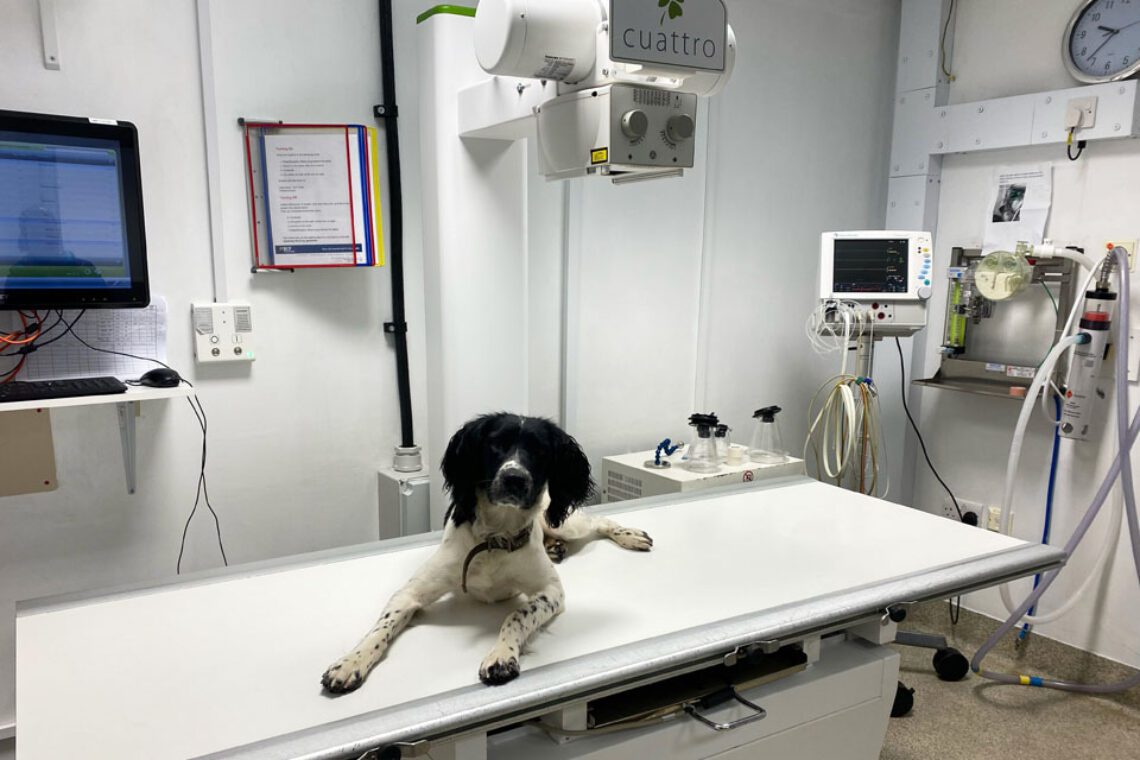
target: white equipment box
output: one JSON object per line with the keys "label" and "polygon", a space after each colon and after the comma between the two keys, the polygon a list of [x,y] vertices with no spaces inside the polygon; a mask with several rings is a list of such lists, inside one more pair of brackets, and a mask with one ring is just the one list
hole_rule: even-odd
{"label": "white equipment box", "polygon": [[192,304],[192,321],[194,332],[195,360],[204,363],[237,362],[251,362],[255,360],[251,305],[246,304],[219,303]]}
{"label": "white equipment box", "polygon": [[431,532],[430,513],[431,480],[426,470],[415,473],[400,473],[391,468],[383,468],[378,471],[378,490],[379,505],[378,519],[380,540]]}
{"label": "white equipment box", "polygon": [[647,467],[645,463],[654,460],[654,450],[604,457],[602,467],[602,501],[606,503],[646,497],[696,491],[717,487],[755,483],[788,475],[804,475],[804,460],[791,457],[781,464],[760,464],[748,461],[738,464],[724,464],[719,472],[710,474],[692,472],[682,466],[681,451],[671,457],[662,457],[663,461],[670,462],[670,467],[662,469]]}

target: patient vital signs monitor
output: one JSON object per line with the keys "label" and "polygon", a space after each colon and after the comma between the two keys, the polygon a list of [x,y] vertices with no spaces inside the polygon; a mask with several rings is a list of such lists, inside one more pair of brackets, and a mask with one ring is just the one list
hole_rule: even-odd
{"label": "patient vital signs monitor", "polygon": [[825,303],[843,303],[879,334],[909,335],[926,325],[925,301],[931,296],[933,249],[930,233],[906,231],[845,231],[823,233],[821,237],[819,297]]}
{"label": "patient vital signs monitor", "polygon": [[932,247],[930,233],[889,231],[826,232],[822,235],[820,297],[827,298],[864,300],[870,298],[889,301],[924,300],[930,297],[932,257]]}
{"label": "patient vital signs monitor", "polygon": [[127,307],[145,307],[149,301],[137,133],[133,125],[121,122],[0,111],[0,309]]}

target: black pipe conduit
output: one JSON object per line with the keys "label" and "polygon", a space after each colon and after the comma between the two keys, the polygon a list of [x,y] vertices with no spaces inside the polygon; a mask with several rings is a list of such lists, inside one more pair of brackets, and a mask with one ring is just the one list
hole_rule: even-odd
{"label": "black pipe conduit", "polygon": [[382,103],[374,107],[374,116],[384,124],[388,174],[390,225],[389,262],[391,269],[392,305],[392,321],[384,324],[384,332],[393,336],[396,355],[397,386],[401,427],[401,446],[406,447],[415,446],[411,402],[403,265],[403,224],[402,191],[394,55],[392,0],[379,0],[382,89]]}

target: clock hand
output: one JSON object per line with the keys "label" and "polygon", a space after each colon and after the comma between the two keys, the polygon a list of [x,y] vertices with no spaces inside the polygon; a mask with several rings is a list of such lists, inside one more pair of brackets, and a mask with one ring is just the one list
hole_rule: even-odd
{"label": "clock hand", "polygon": [[1113,32],[1112,34],[1108,34],[1106,38],[1086,59],[1087,60],[1095,57],[1098,52],[1104,47],[1113,39],[1117,32]]}
{"label": "clock hand", "polygon": [[1102,25],[1103,26],[1098,26],[1098,29],[1107,32],[1111,34],[1116,34],[1120,32],[1120,29],[1115,29],[1107,27]]}

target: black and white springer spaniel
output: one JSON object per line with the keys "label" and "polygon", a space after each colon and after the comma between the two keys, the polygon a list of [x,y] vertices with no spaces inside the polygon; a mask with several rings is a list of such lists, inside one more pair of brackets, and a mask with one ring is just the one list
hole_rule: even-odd
{"label": "black and white springer spaniel", "polygon": [[466,594],[489,604],[522,595],[526,601],[502,623],[497,644],[480,664],[479,678],[488,685],[500,685],[518,677],[521,648],[536,631],[564,609],[564,592],[554,565],[565,557],[568,541],[607,538],[626,549],[649,552],[654,542],[645,532],[622,527],[608,518],[575,511],[594,491],[588,460],[574,439],[549,420],[501,413],[480,416],[464,425],[450,441],[442,463],[443,478],[452,498],[440,547],[388,603],[378,621],[354,649],[327,669],[321,682],[330,693],[345,693],[357,689],[416,612],[449,593]]}

